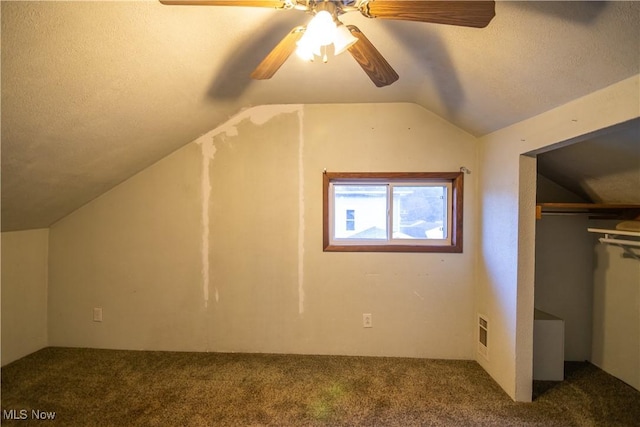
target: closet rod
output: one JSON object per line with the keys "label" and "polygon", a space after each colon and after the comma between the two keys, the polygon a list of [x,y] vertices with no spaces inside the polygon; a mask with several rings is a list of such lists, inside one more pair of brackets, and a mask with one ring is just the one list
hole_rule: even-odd
{"label": "closet rod", "polygon": [[605,234],[608,239],[609,235],[618,235],[631,236],[640,237],[640,231],[634,231],[614,229],[610,229],[592,228],[591,227],[587,229],[589,233],[590,232],[596,233]]}
{"label": "closet rod", "polygon": [[606,238],[602,237],[604,238],[599,238],[600,243],[605,243],[622,245],[629,246],[640,247],[640,241],[627,240],[611,238]]}

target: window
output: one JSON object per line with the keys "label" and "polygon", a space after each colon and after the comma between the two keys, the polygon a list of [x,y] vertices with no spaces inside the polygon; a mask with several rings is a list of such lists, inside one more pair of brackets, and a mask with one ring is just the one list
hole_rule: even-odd
{"label": "window", "polygon": [[323,180],[323,245],[325,251],[436,252],[462,252],[462,208],[463,174],[459,172],[443,173],[335,173],[325,172]]}
{"label": "window", "polygon": [[347,209],[346,212],[346,230],[350,231],[354,231],[355,229],[355,210],[351,209]]}

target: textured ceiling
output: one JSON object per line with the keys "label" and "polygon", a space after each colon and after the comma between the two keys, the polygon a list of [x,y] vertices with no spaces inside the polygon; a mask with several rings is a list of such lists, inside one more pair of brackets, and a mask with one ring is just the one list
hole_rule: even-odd
{"label": "textured ceiling", "polygon": [[248,76],[255,66],[290,29],[311,19],[305,12],[233,7],[165,6],[157,2],[52,2],[2,1],[2,230],[45,227],[173,151],[220,124],[243,108],[264,104],[299,103],[415,102],[472,134],[480,136],[548,110],[640,72],[640,2],[496,2],[496,17],[484,30],[413,22],[370,20],[354,12],[341,16],[342,22],[358,26],[398,72],[400,80],[386,88],[376,88],[348,54],[329,59],[329,63],[303,63],[292,56],[270,81],[252,81]]}
{"label": "textured ceiling", "polygon": [[[550,151],[537,157],[538,172],[544,176],[587,201],[598,203],[631,203],[640,204],[640,118],[617,126],[612,129],[598,134],[584,141]],[[565,200],[553,200],[559,202]]]}

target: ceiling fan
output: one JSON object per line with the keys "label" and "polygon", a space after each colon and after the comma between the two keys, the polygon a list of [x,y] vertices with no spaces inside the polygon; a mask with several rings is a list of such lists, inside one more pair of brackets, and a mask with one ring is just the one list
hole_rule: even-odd
{"label": "ceiling fan", "polygon": [[459,1],[417,0],[159,0],[164,5],[190,5],[235,6],[303,10],[315,16],[309,24],[295,27],[287,34],[263,60],[251,74],[252,79],[270,79],[294,51],[308,61],[320,55],[326,63],[326,47],[333,44],[335,55],[347,50],[377,87],[388,86],[398,79],[398,75],[381,54],[355,25],[344,25],[338,18],[341,14],[358,11],[366,17],[371,18],[425,22],[481,28],[486,27],[495,15],[495,2],[479,0]]}

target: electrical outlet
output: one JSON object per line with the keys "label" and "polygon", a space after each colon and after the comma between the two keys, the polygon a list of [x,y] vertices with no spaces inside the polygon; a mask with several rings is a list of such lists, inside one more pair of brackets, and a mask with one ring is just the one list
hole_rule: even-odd
{"label": "electrical outlet", "polygon": [[93,321],[96,322],[102,322],[103,319],[102,314],[102,308],[100,307],[95,307],[97,308],[93,308]]}
{"label": "electrical outlet", "polygon": [[372,314],[368,313],[364,313],[363,316],[363,327],[366,328],[372,328]]}

